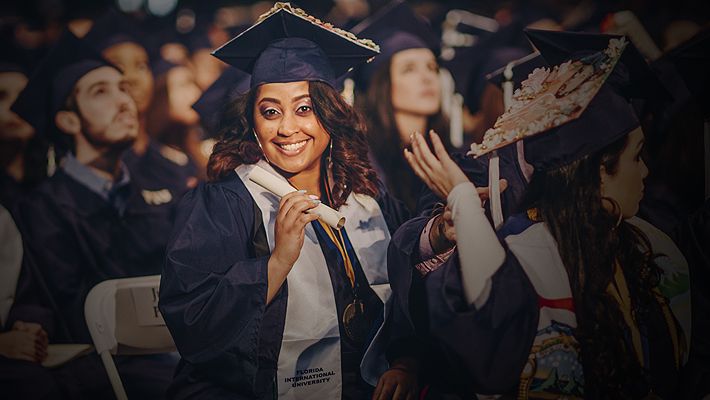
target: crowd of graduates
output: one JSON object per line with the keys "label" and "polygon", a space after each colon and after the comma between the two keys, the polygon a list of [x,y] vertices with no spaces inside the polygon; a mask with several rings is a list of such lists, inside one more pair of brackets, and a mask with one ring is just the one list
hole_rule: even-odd
{"label": "crowd of graduates", "polygon": [[[155,15],[146,7],[127,10],[124,2],[34,2],[0,7],[0,206],[0,397],[32,399],[112,398],[114,389],[96,352],[77,353],[57,365],[46,365],[53,344],[93,344],[84,316],[84,301],[94,285],[109,279],[161,274],[160,309],[177,347],[176,353],[113,357],[130,398],[171,398],[456,399],[501,395],[505,398],[701,398],[710,394],[710,180],[708,176],[710,31],[706,5],[687,2],[540,1],[522,2],[340,0],[331,2],[295,1],[290,5],[259,2],[238,5],[180,2],[168,15]],[[278,199],[248,179],[258,166],[299,190]],[[323,204],[340,211],[348,222],[332,228],[311,212]],[[565,72],[565,65],[581,65],[559,88],[546,71]],[[536,113],[559,112],[544,129],[532,123]],[[308,373],[332,378],[307,381]],[[554,104],[537,98],[556,95]]]}

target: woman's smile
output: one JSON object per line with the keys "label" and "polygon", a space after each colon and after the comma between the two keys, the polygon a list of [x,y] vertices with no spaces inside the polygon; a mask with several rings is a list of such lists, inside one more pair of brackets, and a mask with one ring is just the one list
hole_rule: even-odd
{"label": "woman's smile", "polygon": [[295,156],[301,154],[305,149],[307,145],[312,142],[313,138],[307,138],[302,140],[289,142],[273,142],[276,146],[284,155],[289,156]]}

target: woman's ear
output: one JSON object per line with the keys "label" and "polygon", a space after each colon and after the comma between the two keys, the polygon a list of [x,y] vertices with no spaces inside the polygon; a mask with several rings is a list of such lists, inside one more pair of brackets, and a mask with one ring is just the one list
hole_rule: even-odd
{"label": "woman's ear", "polygon": [[59,111],[55,116],[55,123],[58,128],[64,133],[73,136],[77,136],[81,131],[81,122],[76,112],[70,111]]}

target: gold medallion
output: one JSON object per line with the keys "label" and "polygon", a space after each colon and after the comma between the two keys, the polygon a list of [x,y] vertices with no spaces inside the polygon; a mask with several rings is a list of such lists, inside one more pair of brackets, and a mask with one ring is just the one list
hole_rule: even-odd
{"label": "gold medallion", "polygon": [[348,304],[343,313],[343,324],[346,335],[352,340],[358,342],[362,342],[365,340],[369,330],[369,324],[365,315],[364,304],[359,299],[355,299],[352,303]]}

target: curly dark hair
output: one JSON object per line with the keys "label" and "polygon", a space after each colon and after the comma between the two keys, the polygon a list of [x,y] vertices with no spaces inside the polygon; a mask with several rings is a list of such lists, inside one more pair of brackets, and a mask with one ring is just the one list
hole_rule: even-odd
{"label": "curly dark hair", "polygon": [[[332,175],[334,182],[332,193],[333,207],[337,209],[344,203],[351,192],[369,195],[374,197],[378,195],[377,175],[371,167],[367,155],[366,126],[362,117],[355,109],[348,105],[336,90],[327,84],[315,81],[309,83],[309,94],[312,100],[315,115],[326,131],[330,134],[332,142]],[[222,179],[233,173],[233,169],[242,164],[252,164],[258,162],[263,156],[253,132],[253,110],[257,96],[258,88],[251,90],[226,106],[219,126],[219,140],[215,145],[207,167],[208,179],[212,181]],[[323,167],[328,165],[326,161],[329,151],[323,153]]]}
{"label": "curly dark hair", "polygon": [[654,292],[660,281],[662,271],[655,262],[649,241],[642,231],[623,220],[619,225],[619,209],[610,212],[602,206],[600,165],[610,174],[616,173],[620,156],[629,141],[627,136],[611,144],[601,151],[554,170],[536,172],[533,176],[525,198],[522,202],[524,209],[536,208],[540,219],[544,221],[558,244],[560,255],[567,271],[573,298],[578,326],[575,335],[580,344],[585,380],[585,398],[636,398],[649,388],[648,374],[637,360],[633,347],[623,339],[627,330],[622,312],[617,302],[607,291],[614,278],[616,262],[622,266],[630,295],[633,319],[640,325],[648,321],[649,312],[659,312],[659,299]]}

